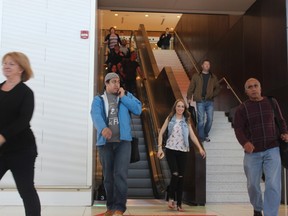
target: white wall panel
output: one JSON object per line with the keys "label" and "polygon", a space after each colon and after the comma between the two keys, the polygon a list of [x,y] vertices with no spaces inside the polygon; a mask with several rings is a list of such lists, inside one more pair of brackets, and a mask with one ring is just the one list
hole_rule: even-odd
{"label": "white wall panel", "polygon": [[[36,137],[39,154],[36,164],[35,183],[39,188],[52,187],[90,188],[92,184],[92,134],[93,128],[90,116],[90,108],[93,97],[94,63],[94,51],[96,0],[12,0],[0,0],[0,11],[2,15],[0,19],[0,54],[1,58],[8,51],[22,51],[30,58],[35,77],[27,82],[34,92],[35,96],[35,110],[31,124],[33,130]],[[8,172],[0,182],[0,188],[14,187],[14,180]],[[89,39],[80,39],[80,30],[89,30]],[[0,74],[0,82],[6,79]]]}

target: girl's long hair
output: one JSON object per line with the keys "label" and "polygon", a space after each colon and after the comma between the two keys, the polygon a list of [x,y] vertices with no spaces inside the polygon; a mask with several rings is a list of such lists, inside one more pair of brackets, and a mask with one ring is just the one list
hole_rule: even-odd
{"label": "girl's long hair", "polygon": [[176,107],[179,102],[182,102],[184,105],[184,110],[183,115],[185,119],[185,120],[187,123],[191,123],[192,122],[191,117],[191,115],[187,108],[186,104],[184,100],[185,99],[180,98],[182,99],[177,99],[174,104],[169,115],[168,116],[169,119],[173,119],[171,118],[175,115],[176,111]]}

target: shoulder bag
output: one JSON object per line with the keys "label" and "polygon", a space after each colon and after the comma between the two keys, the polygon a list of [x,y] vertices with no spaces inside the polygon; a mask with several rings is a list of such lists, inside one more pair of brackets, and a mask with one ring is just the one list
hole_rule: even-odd
{"label": "shoulder bag", "polygon": [[[288,144],[279,137],[278,139],[280,152],[281,162],[283,167],[287,169],[288,167]],[[280,134],[281,130],[280,117],[280,112],[279,114],[278,109],[275,108],[275,105],[273,101],[272,97],[268,97],[269,100],[271,104],[272,108],[274,112],[275,125],[276,124],[277,126]]]}
{"label": "shoulder bag", "polygon": [[[133,136],[132,138],[131,145],[131,152],[130,163],[134,163],[140,161],[140,157],[139,148],[139,142],[138,137]],[[134,125],[132,119],[131,120],[132,128],[134,134],[135,136]]]}

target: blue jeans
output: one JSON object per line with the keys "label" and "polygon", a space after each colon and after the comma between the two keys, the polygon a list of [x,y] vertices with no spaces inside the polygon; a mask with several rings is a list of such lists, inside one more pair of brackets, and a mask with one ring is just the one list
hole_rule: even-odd
{"label": "blue jeans", "polygon": [[[208,137],[212,126],[214,110],[214,102],[212,101],[203,101],[199,102],[196,102],[197,112],[197,120],[198,118],[197,128],[198,134],[201,141],[202,143],[205,139],[205,137]],[[205,120],[205,113],[206,115],[206,123]]]}
{"label": "blue jeans", "polygon": [[103,146],[98,146],[101,164],[102,164],[104,180],[104,185],[106,193],[107,200],[106,205],[108,210],[119,210],[125,212],[126,208],[127,197],[128,189],[127,180],[128,172],[128,168],[130,161],[131,153],[130,155],[131,149],[131,141],[122,141],[118,143],[117,142],[113,143],[107,143]]}
{"label": "blue jeans", "polygon": [[[252,153],[245,153],[244,160],[244,169],[247,179],[247,185],[250,201],[253,206],[254,210],[259,211],[264,211],[264,216],[278,216],[278,211],[281,199],[281,163],[279,151],[279,147],[275,147],[262,152]],[[265,183],[264,202],[264,206],[263,203],[262,193],[261,191],[260,184],[262,173],[263,171],[265,175]]]}

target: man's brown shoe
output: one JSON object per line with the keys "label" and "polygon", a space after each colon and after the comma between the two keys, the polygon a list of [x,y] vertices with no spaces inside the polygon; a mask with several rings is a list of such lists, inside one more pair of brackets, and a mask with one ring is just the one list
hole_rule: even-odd
{"label": "man's brown shoe", "polygon": [[113,210],[107,210],[104,214],[104,216],[113,216],[114,212]]}
{"label": "man's brown shoe", "polygon": [[123,216],[123,213],[125,212],[119,211],[121,210],[116,210],[112,216]]}

